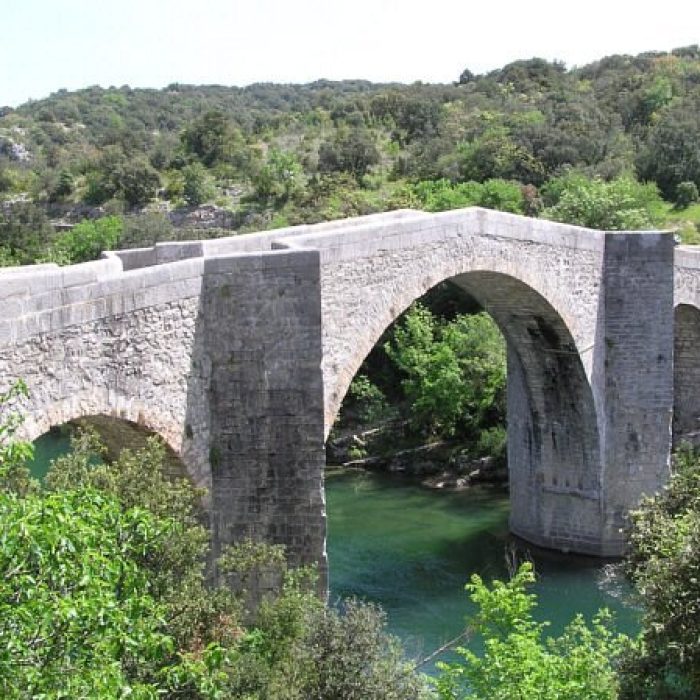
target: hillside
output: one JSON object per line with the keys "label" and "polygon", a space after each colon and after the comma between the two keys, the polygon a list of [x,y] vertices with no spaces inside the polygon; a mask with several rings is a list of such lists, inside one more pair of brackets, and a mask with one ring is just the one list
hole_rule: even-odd
{"label": "hillside", "polygon": [[[676,225],[689,243],[697,239],[698,210],[692,207],[700,184],[700,48],[693,46],[672,51],[608,57],[574,70],[538,58],[514,62],[488,74],[474,75],[466,68],[452,85],[374,84],[365,81],[317,82],[306,85],[257,84],[242,88],[172,84],[163,90],[91,87],[75,92],[62,91],[17,108],[0,108],[0,261],[23,264],[49,254],[56,235],[47,218],[70,223],[105,214],[139,216],[123,244],[134,245],[177,236],[172,224],[199,228],[197,217],[187,218],[188,209],[207,203],[220,207],[209,224],[240,231],[362,214],[405,206],[439,209],[475,203],[529,214],[581,220],[581,213],[563,215],[560,201],[574,179],[580,188],[584,182],[625,180],[624,194],[644,214],[610,222],[606,216],[580,222],[611,227]],[[655,185],[667,204],[657,199],[652,190],[628,190],[634,179]],[[164,213],[179,209],[184,213],[167,219]]]}

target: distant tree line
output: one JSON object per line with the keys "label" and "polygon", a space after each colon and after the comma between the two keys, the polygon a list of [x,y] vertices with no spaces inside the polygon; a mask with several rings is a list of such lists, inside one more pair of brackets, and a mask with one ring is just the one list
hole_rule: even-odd
{"label": "distant tree line", "polygon": [[[456,206],[465,202],[536,215],[549,206],[548,216],[570,216],[572,194],[560,207],[553,200],[552,180],[587,178],[590,182],[635,181],[657,188],[667,207],[656,208],[658,223],[679,225],[686,240],[694,242],[700,215],[694,206],[700,186],[700,50],[695,46],[635,56],[615,55],[570,71],[559,63],[537,59],[519,60],[481,76],[464,70],[453,85],[374,84],[362,81],[318,81],[307,85],[256,84],[245,88],[173,84],[162,90],[130,89],[129,86],[62,91],[15,109],[3,108],[0,118],[0,200],[11,223],[0,222],[1,260],[12,259],[17,249],[23,263],[34,254],[25,255],[19,238],[43,233],[37,214],[8,213],[24,203],[37,204],[44,212],[78,203],[100,208],[107,215],[122,215],[150,207],[197,206],[205,202],[227,207],[236,213],[237,228],[244,231],[377,212],[406,205],[424,206],[426,187],[419,183],[445,182],[459,194],[428,206]],[[521,188],[523,201],[476,192],[476,186]],[[591,216],[592,224],[639,225],[634,216],[622,222]]]}

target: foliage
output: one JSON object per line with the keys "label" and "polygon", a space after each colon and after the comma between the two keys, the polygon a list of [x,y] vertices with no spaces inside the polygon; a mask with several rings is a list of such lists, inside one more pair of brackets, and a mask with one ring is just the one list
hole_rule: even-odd
{"label": "foliage", "polygon": [[197,206],[214,197],[215,192],[212,180],[206,169],[199,162],[195,162],[186,166],[182,169],[183,187],[183,196],[186,203],[190,206]]}
{"label": "foliage", "polygon": [[303,186],[302,168],[293,154],[273,149],[268,155],[267,162],[253,178],[253,184],[256,196],[261,202],[271,202],[284,203],[294,196],[299,194]]}
{"label": "foliage", "polygon": [[[179,628],[167,619],[175,611],[172,600],[163,595],[159,583],[173,573],[172,560],[161,555],[175,551],[188,531],[188,522],[181,522],[177,508],[162,508],[158,514],[126,499],[93,486],[89,461],[95,441],[88,436],[79,437],[74,455],[65,458],[54,477],[58,491],[44,491],[27,479],[24,461],[32,451],[13,437],[22,418],[12,404],[26,392],[21,381],[0,397],[0,581],[0,691],[8,700],[32,697],[121,697],[150,698],[165,694],[170,697],[218,698],[226,676],[220,670],[226,656],[223,648],[214,643],[186,646],[172,633]],[[173,505],[177,499],[159,492],[155,502]],[[187,629],[188,635],[198,634],[197,626]],[[184,624],[194,621],[190,614]]]}
{"label": "foliage", "polygon": [[639,508],[631,514],[631,528],[629,534],[629,551],[624,568],[635,587],[643,607],[641,647],[635,654],[628,656],[624,671],[625,691],[622,697],[642,700],[648,698],[688,699],[700,696],[700,647],[697,642],[700,635],[700,455],[686,446],[676,454],[673,474],[667,488],[658,495],[644,499]]}
{"label": "foliage", "polygon": [[381,390],[364,374],[357,374],[353,379],[348,392],[349,401],[344,402],[344,407],[349,403],[349,409],[356,413],[359,420],[365,423],[372,423],[376,421],[386,414],[388,407],[386,398]]}
{"label": "foliage", "polygon": [[118,697],[128,692],[135,698],[150,698],[168,689],[172,675],[177,671],[179,687],[198,682],[186,668],[176,669],[172,639],[163,631],[162,618],[163,610],[151,593],[147,573],[139,568],[137,561],[157,550],[157,543],[173,526],[172,521],[160,520],[138,508],[125,510],[117,500],[91,490],[84,489],[37,495],[0,494],[0,519],[3,545],[0,551],[0,609],[0,687],[4,698],[49,697]]}
{"label": "foliage", "polygon": [[415,426],[425,432],[439,435],[474,434],[487,422],[498,422],[496,416],[504,416],[505,368],[505,348],[503,339],[492,320],[486,314],[462,315],[447,323],[439,323],[425,307],[415,304],[406,314],[395,330],[393,337],[384,347],[387,354],[403,374],[402,386],[410,406],[410,414]]}
{"label": "foliage", "polygon": [[309,622],[308,631],[303,640],[295,646],[288,662],[285,687],[298,683],[295,694],[285,694],[283,687],[279,687],[267,697],[329,700],[419,700],[430,697],[426,681],[414,672],[412,665],[404,660],[401,649],[396,639],[385,633],[386,616],[378,607],[350,600],[344,604],[342,612],[326,607],[317,609]]}
{"label": "foliage", "polygon": [[227,115],[218,108],[207,112],[187,126],[181,136],[182,143],[186,152],[195,155],[204,166],[210,167],[218,163],[225,162],[235,157],[236,150],[241,148],[241,135]]}
{"label": "foliage", "polygon": [[573,173],[550,181],[542,190],[545,199],[553,203],[544,210],[542,216],[552,220],[603,230],[633,230],[653,228],[659,219],[662,204],[655,186],[651,184],[641,184],[629,177],[621,177],[608,182]]}
{"label": "foliage", "polygon": [[19,493],[25,493],[33,489],[34,485],[25,464],[33,456],[33,448],[31,444],[17,439],[16,434],[23,421],[23,416],[21,410],[22,403],[27,395],[27,386],[21,379],[12,384],[4,391],[0,392],[0,493],[4,490]]}
{"label": "foliage", "polygon": [[176,233],[167,215],[160,212],[147,212],[123,217],[123,225],[121,235],[116,245],[122,248],[130,248],[149,247],[160,241],[167,241],[176,239]]}
{"label": "foliage", "polygon": [[696,92],[693,98],[671,103],[661,114],[658,120],[651,129],[645,149],[640,150],[637,160],[637,166],[642,178],[655,181],[663,195],[670,200],[674,198],[677,186],[682,182],[691,181],[700,187],[700,96]]}
{"label": "foliage", "polygon": [[[464,70],[459,82],[451,85],[385,85],[361,81],[319,82],[296,86],[263,84],[240,88],[173,84],[162,90],[88,88],[74,92],[65,91],[0,114],[0,193],[15,212],[0,211],[0,264],[24,264],[46,258],[53,234],[45,215],[60,216],[63,206],[99,205],[112,214],[143,207],[158,196],[175,206],[209,201],[235,209],[235,229],[244,231],[314,222],[410,206],[436,211],[475,205],[534,216],[541,214],[540,190],[549,189],[547,217],[611,229],[631,229],[661,226],[673,217],[656,206],[650,196],[636,197],[631,173],[658,187],[666,200],[676,202],[681,183],[700,185],[698,143],[700,88],[700,54],[690,46],[672,51],[608,57],[587,66],[566,70],[563,65],[536,58],[511,63],[481,76]],[[551,196],[572,171],[598,184],[565,193],[561,202]],[[683,228],[683,240],[695,241],[697,233],[690,223]],[[431,192],[424,182],[437,181]]]}
{"label": "foliage", "polygon": [[98,205],[114,198],[121,199],[132,207],[145,204],[154,198],[160,185],[160,175],[145,157],[127,154],[120,146],[110,145],[103,149],[93,168],[86,174],[87,186],[84,198],[88,203]]}
{"label": "foliage", "polygon": [[699,201],[700,195],[697,185],[691,181],[685,181],[678,184],[674,204],[677,209],[685,209],[691,205]]}
{"label": "foliage", "polygon": [[0,248],[13,264],[28,264],[34,262],[48,247],[54,235],[53,230],[44,211],[40,206],[28,201],[17,201],[8,206],[0,207]]}
{"label": "foliage", "polygon": [[260,574],[275,573],[273,584],[253,606],[245,607],[248,598],[205,582],[208,534],[201,524],[200,493],[186,480],[168,480],[162,473],[164,447],[153,438],[141,452],[123,451],[114,463],[95,463],[94,454],[103,450],[90,431],[76,433],[72,452],[54,462],[43,488],[17,490],[10,465],[19,466],[29,452],[13,439],[21,418],[14,405],[25,392],[20,382],[0,398],[0,608],[0,692],[10,700],[31,697],[114,697],[254,700],[324,698],[390,698],[412,700],[422,697],[426,682],[404,661],[397,643],[385,635],[383,617],[373,607],[350,603],[345,614],[326,609],[318,594],[315,572],[310,569],[287,570],[283,549],[244,541],[227,551],[217,565],[230,584],[232,575],[243,587],[262,582]]}
{"label": "foliage", "polygon": [[347,172],[359,177],[367,173],[371,167],[379,162],[380,156],[371,133],[366,128],[356,127],[346,131],[339,131],[332,141],[325,141],[319,146],[318,161],[319,172]]}
{"label": "foliage", "polygon": [[543,639],[547,624],[534,621],[535,596],[525,591],[535,580],[531,564],[524,562],[509,582],[494,581],[490,588],[475,574],[466,588],[479,611],[470,625],[483,639],[484,652],[480,655],[463,647],[456,649],[462,661],[437,663],[441,673],[435,682],[440,700],[519,700],[533,698],[543,700],[616,700],[618,685],[613,664],[623,649],[626,640],[610,631],[610,615],[604,611],[598,614],[590,628],[579,615],[566,628],[560,637]]}
{"label": "foliage", "polygon": [[72,264],[86,262],[97,259],[102,251],[115,249],[120,241],[123,229],[123,221],[120,217],[110,216],[94,220],[84,220],[70,230],[56,236],[46,258],[51,261],[61,264]]}
{"label": "foliage", "polygon": [[494,179],[490,179],[482,183],[472,181],[460,183],[453,183],[446,179],[431,181],[421,181],[411,187],[412,192],[417,199],[418,206],[428,211],[441,211],[472,206],[477,206],[515,213],[523,213],[524,202],[522,188],[517,183]]}

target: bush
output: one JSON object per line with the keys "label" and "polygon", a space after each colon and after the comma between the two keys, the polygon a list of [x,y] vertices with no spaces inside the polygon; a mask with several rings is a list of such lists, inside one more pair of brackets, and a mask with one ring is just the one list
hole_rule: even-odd
{"label": "bush", "polygon": [[348,392],[350,400],[351,398],[350,410],[356,413],[358,420],[364,423],[371,423],[380,419],[386,412],[388,408],[386,398],[381,390],[374,384],[370,380],[366,375],[359,374],[354,377]]}
{"label": "bush", "polygon": [[658,221],[663,207],[663,203],[654,184],[642,184],[630,177],[623,177],[607,182],[597,179],[591,179],[579,174],[573,173],[550,181],[542,189],[545,201],[551,204],[542,213],[542,218],[603,230],[638,230],[652,228]]}
{"label": "bush", "polygon": [[121,217],[109,216],[94,220],[84,220],[78,224],[71,230],[57,236],[52,245],[47,256],[48,260],[62,264],[72,264],[85,262],[98,259],[102,251],[114,249],[120,242],[123,229],[123,221]]}
{"label": "bush", "polygon": [[691,181],[686,181],[678,184],[676,188],[675,207],[677,209],[684,209],[699,201],[700,196],[697,185]]}
{"label": "bush", "polygon": [[625,691],[621,697],[638,700],[651,700],[656,698],[687,699],[700,697],[700,542],[700,454],[689,448],[683,448],[675,457],[675,471],[666,489],[656,496],[645,499],[637,510],[631,514],[631,530],[629,534],[629,553],[625,563],[625,570],[636,589],[643,607],[641,645],[637,653],[628,657],[624,669]]}
{"label": "bush", "polygon": [[475,574],[466,588],[479,611],[469,626],[483,638],[483,651],[481,655],[464,648],[455,650],[463,659],[458,662],[438,662],[440,673],[435,682],[440,700],[606,700],[616,700],[618,685],[613,664],[626,643],[626,638],[614,635],[610,629],[610,616],[605,612],[599,613],[590,628],[579,615],[567,627],[562,636],[544,639],[546,624],[534,621],[535,596],[525,591],[535,580],[531,563],[524,563],[509,582],[494,581],[490,588]]}
{"label": "bush", "polygon": [[447,323],[438,321],[429,310],[419,304],[414,304],[396,327],[391,341],[384,345],[386,353],[403,375],[402,387],[410,408],[410,415],[414,426],[425,433],[446,437],[458,434],[475,437],[482,428],[502,421],[505,413],[505,346],[503,338],[491,318],[487,314],[459,315]]}

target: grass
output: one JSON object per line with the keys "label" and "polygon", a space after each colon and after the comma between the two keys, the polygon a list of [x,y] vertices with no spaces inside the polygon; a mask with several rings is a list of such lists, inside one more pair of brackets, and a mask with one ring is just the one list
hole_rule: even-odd
{"label": "grass", "polygon": [[700,244],[700,203],[696,203],[684,209],[680,210],[675,209],[670,203],[664,215],[664,228],[670,228],[677,229],[683,244]]}

